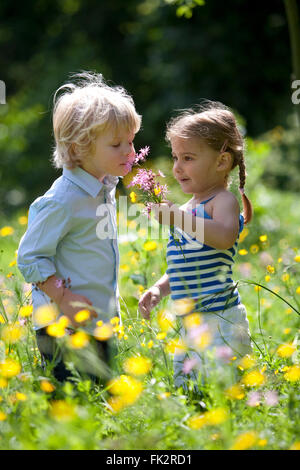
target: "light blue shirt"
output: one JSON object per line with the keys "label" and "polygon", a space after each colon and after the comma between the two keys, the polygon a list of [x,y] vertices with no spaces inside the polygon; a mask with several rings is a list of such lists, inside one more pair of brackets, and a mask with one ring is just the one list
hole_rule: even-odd
{"label": "light blue shirt", "polygon": [[[115,189],[120,178],[108,175],[102,182],[82,169],[78,167],[71,170],[64,167],[62,176],[55,180],[50,189],[42,196],[36,199],[30,207],[27,230],[20,242],[17,260],[19,269],[27,283],[35,283],[44,281],[49,277],[55,274],[59,279],[64,279],[72,292],[86,296],[92,302],[95,307],[100,308],[102,312],[85,330],[92,333],[98,320],[106,320],[118,314],[119,310],[117,278],[118,280],[119,256],[117,236]],[[38,288],[33,285],[32,298],[34,312],[39,306],[50,303],[50,298]],[[103,236],[103,228],[110,236]]]}

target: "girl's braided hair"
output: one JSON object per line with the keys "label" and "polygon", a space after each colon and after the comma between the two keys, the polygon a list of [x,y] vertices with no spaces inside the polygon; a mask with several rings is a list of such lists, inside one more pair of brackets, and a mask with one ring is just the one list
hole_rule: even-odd
{"label": "girl's braided hair", "polygon": [[[242,198],[244,217],[245,224],[249,223],[252,217],[252,206],[250,201],[246,195],[244,190],[246,177],[246,170],[244,156],[244,139],[239,129],[234,115],[231,110],[221,103],[210,101],[206,101],[195,109],[189,109],[182,112],[167,124],[166,139],[169,143],[174,136],[185,138],[197,137],[204,140],[210,146],[218,152],[229,152],[232,158],[232,162],[231,171],[239,165],[239,179],[240,181],[239,188]],[[226,186],[228,183],[228,174],[226,177]]]}

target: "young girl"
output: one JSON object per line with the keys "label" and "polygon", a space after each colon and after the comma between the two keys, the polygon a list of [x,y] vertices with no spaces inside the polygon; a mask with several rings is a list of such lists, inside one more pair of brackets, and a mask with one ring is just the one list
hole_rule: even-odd
{"label": "young girl", "polygon": [[[233,113],[223,105],[212,102],[196,111],[187,111],[172,120],[167,127],[167,141],[171,144],[173,159],[173,173],[184,193],[192,194],[192,198],[179,209],[169,201],[154,210],[159,222],[174,226],[171,230],[167,247],[167,270],[164,276],[142,295],[139,304],[140,313],[148,319],[150,312],[164,296],[170,294],[175,303],[185,305],[185,313],[197,312],[201,313],[201,322],[207,326],[211,340],[208,348],[230,346],[233,356],[242,356],[251,351],[250,337],[246,311],[232,277],[232,270],[239,234],[245,224],[250,222],[252,215],[251,204],[244,191],[245,182],[244,143]],[[240,215],[239,204],[235,196],[227,189],[230,171],[238,165],[240,182],[239,188],[242,198],[244,214]],[[186,355],[175,356],[176,385],[183,383],[182,369]],[[190,228],[193,224],[197,227],[194,233]],[[163,219],[166,214],[171,217]]]}
{"label": "young girl", "polygon": [[[18,251],[18,266],[26,281],[33,284],[32,300],[34,308],[34,320],[39,348],[47,359],[52,360],[55,348],[52,337],[47,336],[45,330],[36,320],[36,312],[40,306],[49,304],[56,305],[59,314],[68,317],[71,326],[76,327],[75,315],[82,307],[74,306],[74,302],[91,305],[89,325],[84,325],[85,330],[93,336],[98,320],[107,321],[119,313],[118,294],[118,272],[119,256],[116,235],[117,229],[116,225],[115,192],[119,177],[127,174],[135,157],[133,140],[140,127],[141,118],[137,113],[131,96],[121,87],[111,87],[106,84],[101,74],[82,73],[76,76],[74,82],[61,86],[55,96],[53,119],[53,127],[55,139],[54,162],[56,168],[63,168],[62,175],[56,179],[48,191],[30,205],[28,229],[21,240]],[[54,370],[54,374],[58,380],[64,380],[69,374],[58,355]],[[99,226],[102,216],[107,215],[106,220],[106,233],[100,233]],[[98,341],[97,346],[100,355],[102,345]],[[93,306],[97,307],[97,313],[93,310]]]}

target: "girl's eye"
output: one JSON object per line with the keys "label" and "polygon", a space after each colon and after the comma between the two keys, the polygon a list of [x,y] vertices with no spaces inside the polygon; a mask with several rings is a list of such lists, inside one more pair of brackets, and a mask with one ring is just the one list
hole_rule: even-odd
{"label": "girl's eye", "polygon": [[193,159],[189,156],[185,156],[185,160],[188,161],[192,160]]}

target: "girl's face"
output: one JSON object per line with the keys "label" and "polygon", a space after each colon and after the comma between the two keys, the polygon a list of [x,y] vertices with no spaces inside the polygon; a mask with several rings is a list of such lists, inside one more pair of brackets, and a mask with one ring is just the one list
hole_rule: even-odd
{"label": "girl's face", "polygon": [[171,140],[172,153],[174,165],[173,166],[173,172],[174,176],[181,186],[183,192],[189,194],[200,195],[219,186],[222,180],[222,175],[219,169],[218,160],[219,152],[217,152],[210,147],[204,141],[197,137],[189,138],[173,137]]}
{"label": "girl's face", "polygon": [[108,129],[100,134],[95,141],[93,151],[90,157],[83,162],[81,166],[84,170],[88,172],[102,181],[107,174],[114,176],[124,176],[128,173],[135,158],[135,151],[133,141],[136,133],[125,130],[116,131],[113,129]]}

